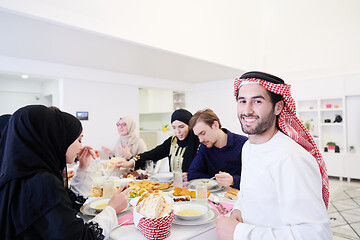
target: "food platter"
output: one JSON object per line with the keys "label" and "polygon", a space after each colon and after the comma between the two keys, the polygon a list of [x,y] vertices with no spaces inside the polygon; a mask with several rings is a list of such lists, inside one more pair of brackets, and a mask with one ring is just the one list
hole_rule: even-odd
{"label": "food platter", "polygon": [[217,211],[212,208],[209,208],[208,212],[203,216],[200,218],[192,220],[185,220],[181,219],[176,216],[174,218],[172,223],[174,224],[181,225],[199,225],[206,224],[211,222],[219,215]]}

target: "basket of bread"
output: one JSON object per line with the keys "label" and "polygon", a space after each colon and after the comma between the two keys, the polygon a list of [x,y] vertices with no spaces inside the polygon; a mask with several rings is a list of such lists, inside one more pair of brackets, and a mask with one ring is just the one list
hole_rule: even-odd
{"label": "basket of bread", "polygon": [[174,216],[171,203],[166,202],[165,198],[161,195],[157,194],[144,193],[138,201],[136,205],[133,210],[134,222],[135,225],[139,230],[147,239],[154,240],[161,240],[167,238],[171,233],[171,226]]}

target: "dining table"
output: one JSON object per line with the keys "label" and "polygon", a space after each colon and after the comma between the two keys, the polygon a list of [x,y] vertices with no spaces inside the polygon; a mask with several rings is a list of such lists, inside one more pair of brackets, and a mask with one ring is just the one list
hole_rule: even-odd
{"label": "dining table", "polygon": [[[185,225],[177,224],[173,223],[171,227],[171,235],[165,239],[172,240],[185,240],[189,239],[196,240],[204,240],[202,239],[213,240],[218,239],[216,232],[215,219],[205,224]],[[116,227],[111,233],[109,239],[114,240],[127,239],[146,240],[143,234],[136,228],[134,224],[129,224]],[[129,203],[129,207],[124,211],[118,214],[118,220],[132,214],[133,208]],[[92,220],[93,216],[89,216],[82,214],[80,211],[78,215],[86,221]],[[209,208],[216,209],[214,204],[211,204],[209,201],[208,206]],[[97,198],[89,198],[85,204],[92,201]],[[223,215],[227,215],[230,213],[226,214],[222,213],[223,214],[217,214],[217,216]],[[224,192],[218,192],[221,194]],[[227,202],[223,204],[228,204]]]}
{"label": "dining table", "polygon": [[[211,193],[209,198],[202,202],[202,204],[206,204],[211,212],[214,213],[210,218],[205,221],[199,221],[194,224],[192,222],[186,223],[179,221],[173,221],[171,227],[171,235],[165,239],[169,240],[185,240],[189,239],[196,240],[213,240],[217,239],[215,220],[218,216],[225,215],[229,215],[231,211],[225,211],[233,209],[232,208],[233,201],[223,199],[223,197],[227,190],[222,188],[216,191]],[[114,240],[127,239],[146,240],[145,236],[139,231],[133,223],[133,220],[125,224],[117,226],[110,234],[109,239]],[[134,206],[130,204],[131,200],[129,198],[129,205],[125,210],[117,215],[119,222],[122,219],[126,219],[132,216]],[[85,220],[86,222],[92,219],[95,215],[87,215],[80,209],[78,216]],[[99,198],[89,197],[83,206]],[[219,203],[224,204],[220,206],[224,209],[224,205],[227,206],[224,213],[218,205]],[[217,200],[216,204],[211,200]],[[188,183],[184,183],[184,188]]]}

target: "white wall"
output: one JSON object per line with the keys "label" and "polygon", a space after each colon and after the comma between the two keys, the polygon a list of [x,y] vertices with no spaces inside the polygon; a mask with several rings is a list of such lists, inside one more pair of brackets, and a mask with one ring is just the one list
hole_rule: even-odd
{"label": "white wall", "polygon": [[214,81],[206,83],[201,83],[196,85],[194,92],[187,95],[187,105],[189,110],[193,113],[197,112],[196,111],[208,108],[212,109],[219,118],[223,127],[235,133],[242,134],[241,128],[237,116],[236,103],[235,98],[233,95],[233,79],[227,79],[229,80]]}
{"label": "white wall", "polygon": [[63,105],[61,110],[68,112],[71,114],[76,115],[76,111],[85,111],[89,113],[89,121],[82,120],[84,135],[83,141],[84,145],[89,145],[96,149],[101,150],[101,146],[113,148],[118,137],[117,129],[115,124],[121,116],[128,115],[133,116],[138,124],[138,88],[135,86],[127,86],[120,84],[114,84],[67,79],[63,79],[61,83],[63,92]]}
{"label": "white wall", "polygon": [[42,97],[42,82],[29,80],[20,80],[0,79],[0,115],[5,114],[11,114],[21,107],[25,105],[34,104],[43,104],[47,105],[49,103]]}

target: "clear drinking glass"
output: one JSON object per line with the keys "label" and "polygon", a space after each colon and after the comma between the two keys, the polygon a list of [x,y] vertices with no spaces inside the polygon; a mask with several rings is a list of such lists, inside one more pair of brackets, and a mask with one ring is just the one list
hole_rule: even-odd
{"label": "clear drinking glass", "polygon": [[151,160],[146,160],[145,163],[145,170],[148,175],[149,175],[153,174],[154,168],[154,162]]}
{"label": "clear drinking glass", "polygon": [[173,186],[176,187],[182,188],[183,183],[182,178],[182,171],[180,170],[175,170],[177,171],[173,171],[174,177]]}
{"label": "clear drinking glass", "polygon": [[114,180],[112,179],[106,179],[103,184],[103,197],[111,197],[113,195],[114,189]]}
{"label": "clear drinking glass", "polygon": [[196,186],[196,199],[201,200],[207,199],[207,185],[204,183],[198,183]]}

